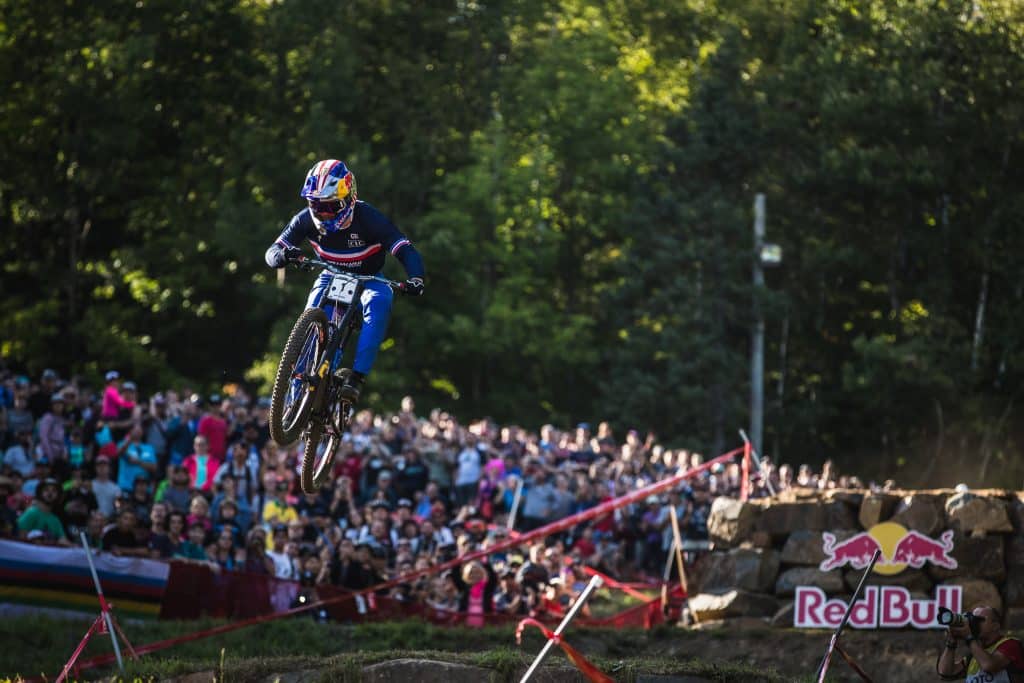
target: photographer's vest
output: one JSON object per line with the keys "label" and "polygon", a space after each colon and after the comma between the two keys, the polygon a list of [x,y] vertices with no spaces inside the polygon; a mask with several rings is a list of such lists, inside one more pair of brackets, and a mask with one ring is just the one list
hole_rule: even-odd
{"label": "photographer's vest", "polygon": [[[1012,683],[1020,679],[1016,675],[1011,678],[1011,670],[1016,670],[1012,661],[1006,669],[996,673],[989,673],[982,670],[977,660],[971,657],[968,662],[967,673],[965,683]],[[1002,644],[1007,641],[1013,639],[1010,637],[1003,637],[990,647],[985,648],[986,652],[991,654]]]}

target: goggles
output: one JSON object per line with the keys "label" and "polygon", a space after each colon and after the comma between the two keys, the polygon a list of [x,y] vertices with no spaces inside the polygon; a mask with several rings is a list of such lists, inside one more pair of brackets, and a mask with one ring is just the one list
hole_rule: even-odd
{"label": "goggles", "polygon": [[340,215],[350,202],[336,199],[326,200],[322,200],[311,198],[308,201],[310,209],[316,218],[324,220],[330,220]]}

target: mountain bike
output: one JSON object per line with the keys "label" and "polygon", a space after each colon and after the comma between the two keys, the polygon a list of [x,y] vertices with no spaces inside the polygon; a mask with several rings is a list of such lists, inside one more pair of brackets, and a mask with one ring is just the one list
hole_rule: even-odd
{"label": "mountain bike", "polygon": [[354,414],[354,406],[340,395],[340,389],[351,370],[339,367],[346,348],[363,324],[360,301],[366,281],[377,280],[400,292],[404,291],[404,284],[379,276],[366,276],[349,273],[326,261],[302,256],[288,263],[306,272],[319,268],[332,275],[318,306],[304,310],[293,325],[279,363],[274,383],[270,409],[269,426],[271,437],[281,446],[291,445],[301,437],[303,441],[303,455],[300,480],[303,492],[315,493],[329,476],[336,451]]}

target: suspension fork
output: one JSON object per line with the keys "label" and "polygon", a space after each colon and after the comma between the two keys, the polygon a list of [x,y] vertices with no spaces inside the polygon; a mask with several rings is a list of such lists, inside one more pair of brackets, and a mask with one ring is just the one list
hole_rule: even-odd
{"label": "suspension fork", "polygon": [[[337,313],[337,307],[332,305],[328,313],[329,322],[328,326],[329,332],[327,344],[315,372],[316,377],[314,387],[329,387],[332,376],[337,364],[340,360],[340,351],[348,341],[355,326],[354,316],[358,313],[355,303],[359,301],[363,289],[360,285],[353,296],[353,303],[346,307],[336,324],[333,321]],[[322,408],[328,391],[324,390],[315,398],[314,411]],[[361,306],[358,311],[361,315]]]}

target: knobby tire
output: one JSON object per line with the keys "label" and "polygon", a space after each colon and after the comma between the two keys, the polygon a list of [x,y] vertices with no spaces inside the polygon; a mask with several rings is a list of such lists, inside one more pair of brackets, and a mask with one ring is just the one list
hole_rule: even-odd
{"label": "knobby tire", "polygon": [[[325,445],[326,451],[318,469],[316,465],[317,451],[325,431],[325,424],[320,419],[314,419],[309,423],[309,428],[304,437],[303,459],[300,476],[300,483],[304,493],[315,494],[328,478],[331,472],[335,455],[341,441],[340,435],[332,434]],[[330,413],[328,413],[326,420],[332,419]]]}
{"label": "knobby tire", "polygon": [[[327,317],[325,312],[318,308],[308,308],[299,316],[290,333],[280,360],[273,388],[269,424],[270,436],[281,446],[289,446],[297,441],[306,427],[315,397],[307,390],[300,400],[299,412],[287,430],[283,422],[284,401],[291,386],[293,371],[304,346],[310,326],[315,324],[320,336],[319,344],[322,350],[327,338]],[[328,382],[322,381],[320,390],[326,391]],[[314,370],[320,358],[316,358],[313,366]]]}

